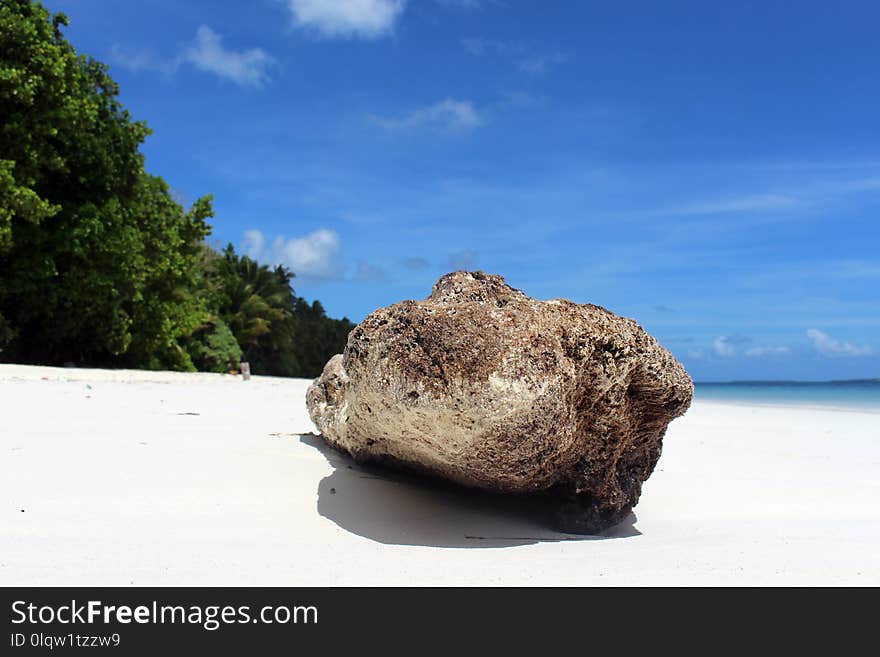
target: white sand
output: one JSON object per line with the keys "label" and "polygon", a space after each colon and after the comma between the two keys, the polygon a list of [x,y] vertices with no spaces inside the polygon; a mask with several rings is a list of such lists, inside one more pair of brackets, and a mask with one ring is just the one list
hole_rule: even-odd
{"label": "white sand", "polygon": [[658,468],[646,484],[634,526],[623,526],[604,539],[574,539],[548,531],[535,521],[483,499],[417,485],[364,470],[299,433],[313,431],[303,400],[308,381],[256,378],[246,383],[232,376],[57,369],[0,365],[0,415],[2,422],[0,481],[0,585],[525,585],[880,584],[880,414],[697,402],[687,416],[671,424]]}

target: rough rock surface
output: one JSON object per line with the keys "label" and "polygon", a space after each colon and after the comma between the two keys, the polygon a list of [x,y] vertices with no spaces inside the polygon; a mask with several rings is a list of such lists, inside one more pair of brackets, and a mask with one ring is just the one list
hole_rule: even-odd
{"label": "rough rock surface", "polygon": [[660,456],[662,439],[668,423],[688,410],[694,386],[683,366],[636,323],[600,307],[562,300],[538,301],[507,285],[501,276],[459,271],[441,277],[425,301],[406,301],[375,311],[351,332],[344,353],[333,357],[307,392],[308,411],[326,441],[360,461],[391,465],[494,492],[540,496],[552,505],[553,525],[570,532],[596,533],[621,521],[638,501],[642,487]]}

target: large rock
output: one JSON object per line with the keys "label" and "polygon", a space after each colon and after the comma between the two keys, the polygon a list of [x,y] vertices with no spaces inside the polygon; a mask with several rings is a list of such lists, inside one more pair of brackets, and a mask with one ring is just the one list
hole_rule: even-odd
{"label": "large rock", "polygon": [[601,307],[562,300],[538,301],[507,285],[500,276],[460,271],[441,277],[425,301],[406,301],[375,311],[351,332],[344,353],[333,357],[307,392],[307,404],[312,418],[326,441],[362,462],[380,463],[450,480],[459,484],[502,493],[531,495],[552,502],[554,525],[569,532],[596,533],[622,520],[639,500],[641,487],[657,463],[667,423],[687,411],[694,387],[684,367],[633,320],[622,318]]}

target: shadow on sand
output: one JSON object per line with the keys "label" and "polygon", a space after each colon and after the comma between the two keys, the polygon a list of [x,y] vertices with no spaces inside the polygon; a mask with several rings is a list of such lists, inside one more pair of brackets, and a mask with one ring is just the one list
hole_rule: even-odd
{"label": "shadow on sand", "polygon": [[634,525],[636,518],[634,514],[613,528],[596,536],[580,536],[555,532],[545,526],[546,510],[524,498],[495,495],[378,467],[358,465],[350,458],[327,445],[319,435],[301,433],[299,441],[319,450],[335,470],[319,483],[317,509],[319,514],[349,532],[386,544],[460,548],[499,548],[547,542],[601,540],[641,535]]}

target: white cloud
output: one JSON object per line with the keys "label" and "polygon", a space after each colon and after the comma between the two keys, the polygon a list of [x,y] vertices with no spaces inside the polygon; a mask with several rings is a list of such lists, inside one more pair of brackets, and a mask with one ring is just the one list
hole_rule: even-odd
{"label": "white cloud", "polygon": [[746,357],[757,358],[780,356],[789,355],[791,351],[790,347],[780,346],[760,346],[748,349],[745,353]]}
{"label": "white cloud", "polygon": [[237,51],[224,48],[221,36],[205,25],[198,27],[195,43],[184,51],[182,59],[199,69],[231,80],[243,86],[260,87],[269,80],[267,68],[275,63],[274,59],[261,49],[257,48],[244,51]]}
{"label": "white cloud", "polygon": [[735,347],[727,341],[726,336],[718,336],[713,342],[713,347],[716,354],[721,357],[731,357],[735,355]]}
{"label": "white cloud", "polygon": [[253,229],[245,231],[244,236],[244,254],[255,260],[263,260],[265,255],[265,239],[263,233],[259,230]]}
{"label": "white cloud", "polygon": [[396,22],[404,9],[407,0],[288,0],[288,5],[296,23],[302,27],[311,28],[326,36],[357,36],[369,38],[375,38],[392,32]]}
{"label": "white cloud", "polygon": [[270,246],[260,230],[249,230],[245,232],[243,249],[245,254],[258,261],[274,265],[281,264],[291,269],[298,277],[335,278],[342,272],[336,257],[340,246],[340,238],[334,230],[320,229],[301,237],[287,239],[282,236],[277,236]]}
{"label": "white cloud", "polygon": [[815,349],[821,354],[827,356],[858,356],[869,355],[874,352],[869,346],[861,345],[855,345],[851,343],[834,339],[829,335],[817,329],[810,329],[806,331],[807,337],[811,340]]}
{"label": "white cloud", "polygon": [[740,335],[717,336],[713,342],[713,348],[717,356],[725,358],[733,357],[736,353],[736,345],[743,344],[752,341],[748,338]]}
{"label": "white cloud", "polygon": [[446,99],[432,105],[418,109],[404,116],[395,118],[385,117],[373,117],[374,122],[388,130],[409,130],[424,127],[431,127],[452,130],[466,130],[475,128],[483,123],[483,119],[471,102],[452,99]]}
{"label": "white cloud", "polygon": [[150,71],[169,76],[177,73],[183,64],[188,64],[201,71],[211,73],[231,80],[240,85],[259,87],[270,80],[266,69],[275,64],[275,60],[259,47],[243,51],[237,51],[224,48],[221,37],[208,26],[203,25],[198,28],[194,42],[173,58],[160,57],[151,52],[126,49],[115,44],[111,49],[109,57],[112,63],[135,72]]}

